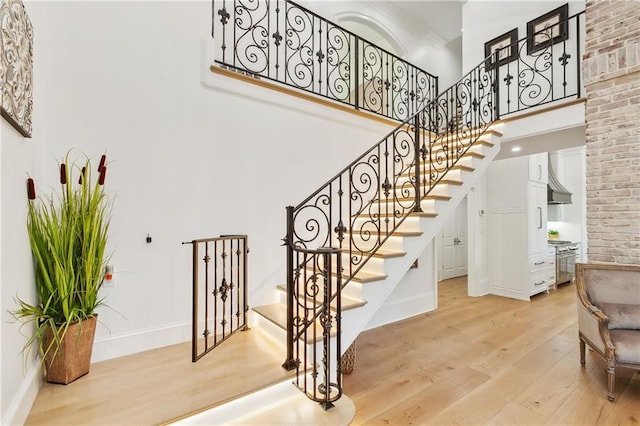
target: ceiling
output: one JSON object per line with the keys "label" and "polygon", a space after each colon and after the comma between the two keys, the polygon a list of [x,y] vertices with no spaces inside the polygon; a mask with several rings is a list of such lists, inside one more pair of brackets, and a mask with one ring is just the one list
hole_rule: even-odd
{"label": "ceiling", "polygon": [[[544,152],[552,152],[563,149],[585,145],[585,126],[577,126],[571,128],[563,129],[542,134],[504,141],[500,142],[500,151],[495,159],[497,160]],[[519,151],[513,151],[513,148],[519,148]]]}
{"label": "ceiling", "polygon": [[361,24],[368,20],[375,21],[388,29],[399,28],[419,39],[436,44],[443,45],[461,36],[462,20],[462,6],[465,0],[434,1],[416,0],[298,0],[301,4],[313,11],[334,21],[372,42],[378,41],[376,32],[368,32],[365,25],[345,25],[340,15],[357,16]]}
{"label": "ceiling", "polygon": [[438,38],[447,43],[461,36],[462,20],[462,8],[463,2],[455,0],[451,1],[423,1],[416,0],[412,1],[397,0],[393,1],[363,1],[358,3],[368,4],[367,6],[373,8],[396,22],[401,22],[408,31],[418,34],[427,33]]}

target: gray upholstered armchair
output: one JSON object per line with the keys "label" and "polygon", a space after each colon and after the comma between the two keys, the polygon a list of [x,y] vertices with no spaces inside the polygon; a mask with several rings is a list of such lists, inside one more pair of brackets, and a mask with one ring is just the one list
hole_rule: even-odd
{"label": "gray upholstered armchair", "polygon": [[585,365],[585,344],[589,345],[606,362],[608,377],[608,397],[612,402],[615,398],[615,371],[616,365],[640,370],[640,265],[586,264],[576,264],[576,285],[578,296],[578,319],[580,346],[580,362]]}

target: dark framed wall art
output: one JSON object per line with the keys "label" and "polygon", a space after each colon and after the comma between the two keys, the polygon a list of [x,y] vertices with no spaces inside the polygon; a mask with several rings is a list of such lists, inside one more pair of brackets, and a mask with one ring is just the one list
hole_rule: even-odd
{"label": "dark framed wall art", "polygon": [[0,67],[1,115],[25,137],[31,137],[32,131],[32,124],[31,120],[33,103],[32,96],[33,64],[33,28],[24,6],[21,0],[1,0],[0,5]]}
{"label": "dark framed wall art", "polygon": [[[514,29],[503,34],[485,43],[484,48],[484,52],[486,60],[486,69],[493,69],[496,65],[500,66],[517,58],[517,51],[518,31],[516,27]],[[497,61],[495,52],[499,50]]]}
{"label": "dark framed wall art", "polygon": [[568,39],[568,27],[567,23],[568,13],[568,3],[561,6],[532,20],[527,23],[527,55],[562,41]]}

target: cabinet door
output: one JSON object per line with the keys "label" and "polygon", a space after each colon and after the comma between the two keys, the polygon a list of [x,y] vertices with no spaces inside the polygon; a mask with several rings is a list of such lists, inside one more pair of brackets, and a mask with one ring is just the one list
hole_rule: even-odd
{"label": "cabinet door", "polygon": [[548,182],[548,154],[546,152],[542,153],[529,155],[529,180],[537,182],[546,183]]}
{"label": "cabinet door", "polygon": [[547,206],[546,202],[547,192],[546,184],[529,182],[528,187],[528,244],[529,252],[539,252],[547,249]]}

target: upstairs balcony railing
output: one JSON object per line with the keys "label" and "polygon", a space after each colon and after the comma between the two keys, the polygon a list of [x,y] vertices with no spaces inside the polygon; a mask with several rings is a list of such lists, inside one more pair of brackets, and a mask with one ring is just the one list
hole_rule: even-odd
{"label": "upstairs balcony railing", "polygon": [[486,66],[495,70],[497,119],[503,117],[561,100],[580,97],[582,92],[581,69],[581,59],[584,52],[584,11],[539,31],[528,35],[497,51],[486,60]]}
{"label": "upstairs balcony railing", "polygon": [[267,79],[398,121],[403,121],[415,114],[438,94],[438,79],[426,71],[373,44],[330,21],[289,0],[213,0],[212,5],[213,20],[212,29],[216,52],[215,60],[216,64],[262,79]]}

